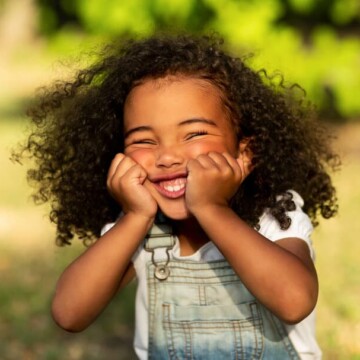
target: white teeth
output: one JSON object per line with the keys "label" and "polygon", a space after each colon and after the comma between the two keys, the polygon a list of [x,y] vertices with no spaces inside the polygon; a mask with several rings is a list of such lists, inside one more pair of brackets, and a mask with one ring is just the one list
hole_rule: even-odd
{"label": "white teeth", "polygon": [[177,179],[176,179],[169,181],[160,182],[160,185],[167,191],[172,192],[176,192],[182,190],[186,185],[186,178],[179,178]]}
{"label": "white teeth", "polygon": [[185,186],[185,184],[180,184],[182,185],[175,185],[173,186],[169,185],[165,186],[165,185],[163,186],[165,190],[172,192],[175,192],[180,190],[184,188]]}

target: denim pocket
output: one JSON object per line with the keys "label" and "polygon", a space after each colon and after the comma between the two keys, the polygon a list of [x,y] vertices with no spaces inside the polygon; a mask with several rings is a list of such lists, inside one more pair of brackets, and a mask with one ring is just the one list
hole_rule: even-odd
{"label": "denim pocket", "polygon": [[169,359],[260,359],[263,349],[262,325],[262,320],[258,304],[253,301],[236,305],[213,306],[211,305],[181,306],[166,303],[162,305],[163,326],[165,333],[169,356]]}

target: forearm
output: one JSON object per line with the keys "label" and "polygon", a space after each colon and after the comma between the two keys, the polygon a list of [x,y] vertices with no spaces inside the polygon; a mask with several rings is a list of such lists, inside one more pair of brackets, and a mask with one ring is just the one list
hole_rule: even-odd
{"label": "forearm", "polygon": [[71,331],[79,331],[89,326],[109,302],[117,291],[131,260],[132,256],[152,224],[152,220],[131,214],[127,214],[119,220],[116,225],[99,239],[65,270],[58,282],[52,305],[52,311],[55,321],[62,327]]}
{"label": "forearm", "polygon": [[294,253],[265,238],[239,218],[229,207],[211,206],[200,210],[196,216],[201,226],[229,262],[242,281],[252,294],[266,307],[284,321],[291,323],[299,321],[311,312],[316,303],[318,287],[316,272],[311,261],[305,262]]}

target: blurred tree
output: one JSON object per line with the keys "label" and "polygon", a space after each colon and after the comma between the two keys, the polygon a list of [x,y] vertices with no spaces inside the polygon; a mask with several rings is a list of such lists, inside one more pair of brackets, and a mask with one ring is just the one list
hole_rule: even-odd
{"label": "blurred tree", "polygon": [[50,38],[64,34],[62,41],[68,38],[70,29],[76,29],[82,33],[92,36],[111,37],[119,35],[138,36],[145,36],[159,30],[168,32],[180,30],[196,33],[215,31],[222,35],[229,45],[241,51],[256,52],[257,56],[252,65],[256,68],[263,67],[282,70],[291,81],[302,84],[313,101],[317,104],[322,112],[337,118],[358,116],[360,112],[360,103],[355,95],[360,93],[360,0],[134,0],[128,1],[108,0],[35,0],[40,9],[40,31]]}
{"label": "blurred tree", "polygon": [[65,0],[36,0],[40,11],[40,30],[43,34],[48,35],[54,34],[57,31],[65,26],[69,25],[74,26],[81,27],[80,19],[78,13],[76,5],[77,1]]}
{"label": "blurred tree", "polygon": [[75,26],[80,28],[84,31],[92,33],[103,33],[114,35],[127,33],[132,34],[147,33],[155,30],[169,30],[179,28],[184,28],[191,32],[198,32],[206,26],[212,18],[216,16],[212,8],[207,5],[203,0],[136,0],[119,2],[118,0],[96,0],[92,1],[82,0],[36,0],[39,7],[41,16],[40,21],[40,31],[46,35],[50,35],[66,26]]}
{"label": "blurred tree", "polygon": [[[178,0],[170,2],[165,0],[156,0],[152,2],[150,10],[157,28],[160,30],[165,30],[173,28],[183,28],[190,32],[195,33],[200,32],[210,24],[212,20],[216,17],[216,13],[213,8],[206,3],[206,1],[200,0],[195,1],[193,0]],[[166,7],[167,11],[163,11]]]}
{"label": "blurred tree", "polygon": [[[67,25],[75,25],[86,31],[96,32],[107,31],[118,34],[140,32],[131,24],[135,23],[141,28],[140,20],[145,17],[149,26],[162,30],[178,28],[186,29],[191,32],[199,32],[207,26],[217,15],[219,8],[213,0],[135,0],[129,1],[107,0],[36,0],[41,12],[41,30],[46,34],[50,34]],[[317,26],[326,25],[343,34],[350,33],[360,33],[360,2],[356,0],[276,0],[271,2],[275,9],[280,9],[273,20],[273,25],[288,25],[299,30],[307,39]],[[238,3],[248,3],[252,5],[260,2],[256,0],[237,0]],[[228,0],[227,3],[232,4],[237,3],[232,0]],[[114,25],[119,19],[126,24],[118,23]],[[0,9],[2,4],[6,0],[0,0]],[[218,2],[224,5],[224,0]],[[262,1],[266,4],[270,1]]]}
{"label": "blurred tree", "polygon": [[310,40],[313,32],[318,26],[328,26],[335,30],[335,31],[345,35],[355,33],[360,34],[360,2],[357,0],[280,0],[283,11],[282,15],[277,20],[277,24],[287,24],[299,30],[306,40]]}

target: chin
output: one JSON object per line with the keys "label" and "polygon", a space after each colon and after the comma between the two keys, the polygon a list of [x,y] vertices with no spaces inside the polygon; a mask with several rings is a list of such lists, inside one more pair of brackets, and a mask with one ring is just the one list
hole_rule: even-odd
{"label": "chin", "polygon": [[162,207],[160,205],[160,209],[163,214],[169,219],[179,221],[188,219],[193,216],[191,214],[185,207],[181,208],[177,207],[178,208],[174,208]]}

